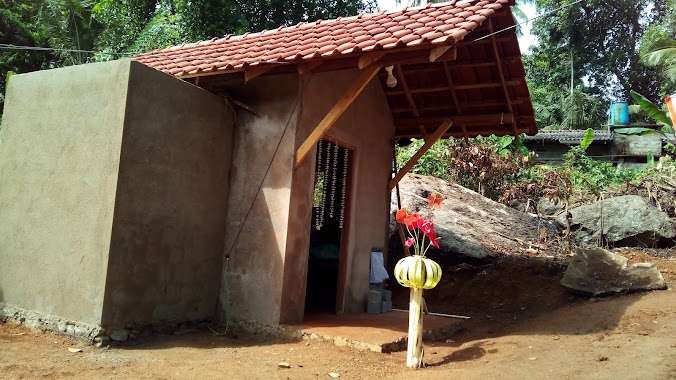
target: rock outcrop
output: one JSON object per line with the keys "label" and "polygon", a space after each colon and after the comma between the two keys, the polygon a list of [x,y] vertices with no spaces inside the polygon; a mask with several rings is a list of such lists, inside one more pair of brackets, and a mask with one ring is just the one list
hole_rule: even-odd
{"label": "rock outcrop", "polygon": [[[582,247],[591,247],[606,244],[616,247],[627,246],[656,247],[673,245],[676,232],[672,223],[667,214],[661,211],[641,197],[636,195],[628,195],[603,200],[589,205],[585,205],[571,209],[572,219],[571,228],[575,242]],[[555,219],[564,229],[566,224],[565,215],[561,214]]]}
{"label": "rock outcrop", "polygon": [[601,248],[587,249],[578,248],[569,265],[560,283],[563,286],[579,293],[593,296],[608,295],[616,293],[666,289],[667,287],[662,275],[654,263],[636,263],[631,266],[627,265],[628,259]]}
{"label": "rock outcrop", "polygon": [[[421,216],[428,217],[427,197],[433,192],[439,193],[445,198],[441,208],[433,213],[435,229],[439,237],[440,251],[459,254],[478,259],[490,258],[500,253],[533,251],[532,244],[541,247],[541,237],[558,235],[558,231],[553,223],[541,221],[534,217],[491,200],[459,185],[433,177],[412,174],[408,174],[400,181],[400,192],[402,200],[402,207],[415,212],[421,212]],[[394,241],[398,239],[395,223],[392,219],[391,231]],[[396,196],[392,198],[392,211],[397,209]]]}

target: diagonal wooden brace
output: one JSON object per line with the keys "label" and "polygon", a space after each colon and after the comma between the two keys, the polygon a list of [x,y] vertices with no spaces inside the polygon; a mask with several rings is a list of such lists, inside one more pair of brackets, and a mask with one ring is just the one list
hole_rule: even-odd
{"label": "diagonal wooden brace", "polygon": [[443,122],[431,136],[426,140],[424,144],[409,160],[399,171],[395,176],[389,183],[389,190],[391,191],[398,183],[403,177],[407,173],[408,173],[417,162],[423,154],[429,150],[433,144],[437,142],[449,128],[453,125],[453,120],[448,119]]}
{"label": "diagonal wooden brace", "polygon": [[374,64],[363,69],[358,77],[350,86],[324,118],[315,128],[301,145],[296,152],[296,168],[300,164],[317,143],[334,124],[344,112],[349,107],[379,70],[380,66]]}

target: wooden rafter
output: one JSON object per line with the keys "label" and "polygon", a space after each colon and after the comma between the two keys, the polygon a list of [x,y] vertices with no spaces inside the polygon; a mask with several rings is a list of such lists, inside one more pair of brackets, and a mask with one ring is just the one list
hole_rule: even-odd
{"label": "wooden rafter", "polygon": [[[429,57],[429,61],[432,62],[436,61],[439,57],[443,56],[451,47],[452,46],[443,46],[431,49]],[[457,57],[457,51],[454,47],[453,50],[454,57]]]}
{"label": "wooden rafter", "polygon": [[[500,82],[485,82],[487,83],[482,83],[455,85],[453,87],[454,90],[463,90],[476,89],[489,88],[500,87],[504,85]],[[413,89],[410,90],[410,93],[414,94],[419,93],[423,93],[444,92],[452,89],[448,86],[438,86],[434,87]],[[384,92],[388,95],[399,95],[406,93],[402,90],[387,90]],[[505,82],[505,86],[515,86],[521,83],[517,80],[511,80]]]}
{"label": "wooden rafter", "polygon": [[338,119],[359,95],[381,67],[377,65],[372,65],[361,71],[359,75],[338,100],[331,109],[300,146],[296,152],[296,167],[300,164],[317,143],[335,123]]}
{"label": "wooden rafter", "polygon": [[[420,117],[419,111],[408,86],[408,84],[404,74],[404,72],[400,65],[397,65],[396,68],[405,96],[410,107],[412,113],[416,118]],[[418,127],[423,137],[426,138],[427,136],[426,130],[422,124],[419,124]]]}
{"label": "wooden rafter", "polygon": [[[513,112],[513,108],[510,97],[505,78],[496,40],[494,35],[490,36],[491,44],[492,49],[497,66],[498,74],[500,79],[502,91],[504,96],[508,111],[511,115]],[[512,121],[512,128],[515,137],[519,135],[517,128],[516,123]],[[493,23],[491,19],[489,19],[488,31],[493,34]]]}
{"label": "wooden rafter", "polygon": [[302,63],[298,63],[297,66],[297,70],[300,75],[308,74],[310,73],[322,63],[321,61],[314,61],[316,62]]}
{"label": "wooden rafter", "polygon": [[247,82],[274,69],[278,68],[278,66],[273,64],[269,65],[263,65],[254,67],[247,70],[244,73],[245,82]]}
{"label": "wooden rafter", "polygon": [[436,124],[448,119],[459,125],[461,124],[474,125],[506,124],[514,122],[514,116],[510,113],[493,113],[495,114],[473,115],[443,115],[426,117],[399,119],[394,121],[397,126],[414,127],[419,124],[422,123],[426,125],[432,124]]}
{"label": "wooden rafter", "polygon": [[[450,71],[448,64],[444,61],[443,64],[444,75],[449,86],[449,92],[451,96],[454,106],[458,115],[462,115],[463,111],[458,100],[452,77]],[[465,136],[465,140],[469,138],[468,136],[466,127],[464,123],[461,123],[460,126]]]}
{"label": "wooden rafter", "polygon": [[[475,108],[479,108],[494,107],[504,105],[504,102],[500,101],[501,102],[482,102],[464,103],[460,106],[464,109]],[[431,106],[418,107],[419,112],[448,110],[448,105],[435,105]],[[391,108],[391,113],[403,113],[410,112],[410,107],[406,106],[399,107],[395,107]],[[512,104],[515,105],[524,104],[526,99],[519,98],[512,101]]]}
{"label": "wooden rafter", "polygon": [[431,148],[431,146],[439,140],[453,124],[453,121],[445,119],[433,134],[427,139],[426,139],[424,144],[394,176],[389,183],[389,189],[390,191],[396,186],[406,173],[408,173],[424,153]]}
{"label": "wooden rafter", "polygon": [[380,59],[388,53],[385,51],[377,51],[375,52],[367,53],[361,56],[358,61],[357,65],[359,69],[362,69],[372,64]]}
{"label": "wooden rafter", "polygon": [[[480,135],[486,136],[497,133],[493,126],[478,127],[480,126],[473,127],[467,126],[467,136],[464,133],[461,128],[452,128],[443,135],[442,138],[453,137],[458,137],[462,138],[466,137],[471,138]],[[394,138],[419,138],[419,132],[414,128],[403,128],[397,127]],[[521,133],[527,133],[528,129],[521,128],[517,130]]]}

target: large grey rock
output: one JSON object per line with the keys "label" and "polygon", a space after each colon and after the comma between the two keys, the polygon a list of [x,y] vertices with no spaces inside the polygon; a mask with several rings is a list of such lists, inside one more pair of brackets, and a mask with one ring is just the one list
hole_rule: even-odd
{"label": "large grey rock", "polygon": [[[402,200],[402,207],[415,212],[426,218],[430,216],[427,199],[431,192],[440,193],[444,199],[442,207],[434,212],[433,219],[438,237],[441,251],[463,255],[478,259],[490,258],[501,253],[518,251],[528,247],[528,242],[539,243],[541,229],[547,234],[556,235],[558,231],[553,224],[546,222],[539,223],[537,218],[511,208],[482,196],[475,192],[456,184],[433,177],[411,174],[407,174],[400,182],[400,192]],[[397,237],[396,224],[393,219],[390,226],[392,235]],[[396,195],[392,199],[392,210],[397,210]]]}
{"label": "large grey rock", "polygon": [[[652,247],[673,244],[672,240],[676,234],[674,227],[667,214],[659,210],[640,196],[629,195],[602,200],[595,203],[574,208],[570,211],[572,215],[571,229],[576,243],[583,247],[599,246],[601,231],[603,231],[603,242],[613,246],[647,246]],[[555,219],[563,228],[566,224],[565,215],[561,214]]]}
{"label": "large grey rock", "polygon": [[638,263],[628,267],[626,258],[601,248],[583,249],[578,248],[569,265],[560,283],[563,286],[583,294],[595,296],[617,293],[650,290],[666,289],[667,287],[662,275],[654,263]]}

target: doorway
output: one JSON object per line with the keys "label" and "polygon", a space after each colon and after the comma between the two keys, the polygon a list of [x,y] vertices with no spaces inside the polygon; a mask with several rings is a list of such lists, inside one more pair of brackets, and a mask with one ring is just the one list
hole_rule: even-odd
{"label": "doorway", "polygon": [[323,139],[318,142],[316,149],[316,159],[310,239],[305,306],[305,313],[341,313],[343,309],[344,290],[346,277],[348,229],[352,175],[353,148],[334,140]]}

